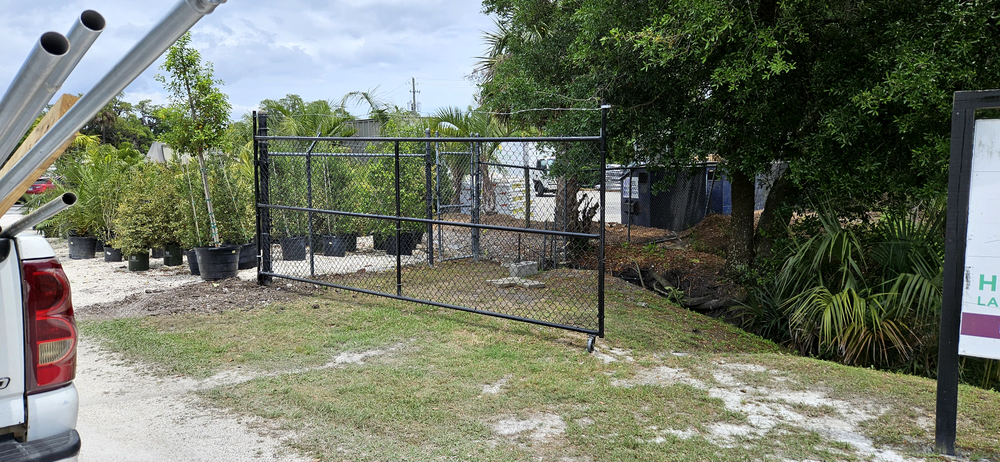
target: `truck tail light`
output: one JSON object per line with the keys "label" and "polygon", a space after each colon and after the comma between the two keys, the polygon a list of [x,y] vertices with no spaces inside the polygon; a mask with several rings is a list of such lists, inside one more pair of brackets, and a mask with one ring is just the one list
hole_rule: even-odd
{"label": "truck tail light", "polygon": [[75,378],[76,362],[76,350],[78,335],[75,323],[68,279],[61,266],[55,258],[22,261],[22,267],[25,285],[26,330],[28,345],[28,392],[32,393],[50,390],[67,384]]}

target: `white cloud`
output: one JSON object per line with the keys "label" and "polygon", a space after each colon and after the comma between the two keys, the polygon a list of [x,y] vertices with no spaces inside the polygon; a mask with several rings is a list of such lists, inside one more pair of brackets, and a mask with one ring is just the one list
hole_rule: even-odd
{"label": "white cloud", "polygon": [[[384,95],[405,108],[411,96],[408,83],[411,77],[417,77],[418,98],[425,113],[444,106],[466,106],[471,104],[475,86],[461,80],[471,71],[483,49],[481,31],[493,28],[492,20],[481,14],[479,2],[466,0],[286,0],[279,2],[229,0],[192,29],[192,43],[207,61],[213,62],[216,76],[225,82],[223,89],[230,97],[236,118],[263,99],[294,93],[309,99],[339,99],[349,91],[379,89]],[[44,2],[0,1],[6,15],[0,16],[0,30],[5,30],[5,43],[0,52],[0,88],[9,83],[39,36],[48,29],[66,33],[81,11],[90,8],[102,13],[107,20],[107,28],[65,84],[61,92],[81,93],[88,90],[177,3],[173,1],[81,0],[48,0]],[[161,58],[126,89],[127,100],[152,99],[155,103],[167,99],[159,83],[154,80]]]}

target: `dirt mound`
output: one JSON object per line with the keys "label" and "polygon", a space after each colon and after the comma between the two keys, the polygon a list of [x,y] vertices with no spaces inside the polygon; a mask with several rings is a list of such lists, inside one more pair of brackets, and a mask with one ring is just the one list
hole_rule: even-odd
{"label": "dirt mound", "polygon": [[212,282],[197,282],[174,288],[166,289],[150,288],[141,293],[132,294],[120,301],[93,304],[77,308],[74,312],[79,320],[99,320],[129,317],[155,316],[182,313],[216,313],[235,310],[246,311],[264,307],[271,304],[289,301],[298,297],[312,295],[316,290],[316,285],[277,280],[270,286],[259,286],[256,282],[233,278]]}
{"label": "dirt mound", "polygon": [[689,231],[688,236],[692,242],[692,246],[695,250],[719,256],[724,258],[728,249],[731,217],[727,215],[712,214],[709,215]]}

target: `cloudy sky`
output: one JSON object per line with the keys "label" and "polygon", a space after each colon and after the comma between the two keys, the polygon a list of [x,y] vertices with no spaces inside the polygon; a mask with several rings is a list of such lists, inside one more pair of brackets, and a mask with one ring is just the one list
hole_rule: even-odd
{"label": "cloudy sky", "polygon": [[[419,108],[424,115],[444,106],[466,107],[472,104],[475,87],[467,78],[479,57],[485,53],[482,32],[494,29],[492,19],[482,14],[477,0],[230,0],[192,27],[192,44],[201,52],[203,59],[214,63],[215,77],[224,80],[223,91],[230,96],[234,119],[255,108],[260,100],[295,93],[308,100],[323,99],[340,100],[347,92],[376,90],[376,95],[407,108],[411,99],[411,78],[415,78]],[[88,9],[100,12],[108,22],[105,30],[58,93],[86,93],[178,0],[0,0],[3,13],[0,17],[0,88],[5,89],[42,33],[52,30],[66,34],[80,13]],[[125,98],[133,103],[146,98],[158,104],[166,103],[166,94],[154,77],[162,63],[162,57],[127,88]],[[348,108],[356,115],[363,116],[367,107]]]}

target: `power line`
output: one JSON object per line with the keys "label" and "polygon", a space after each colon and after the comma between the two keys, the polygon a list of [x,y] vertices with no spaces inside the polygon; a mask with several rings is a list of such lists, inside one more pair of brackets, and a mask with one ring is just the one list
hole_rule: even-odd
{"label": "power line", "polygon": [[601,111],[603,108],[534,108],[530,109],[526,109],[509,112],[496,112],[475,110],[469,112],[498,115],[513,115],[526,112],[549,111]]}
{"label": "power line", "polygon": [[[588,111],[592,112],[601,111],[603,108],[533,108],[507,112],[498,112],[478,110],[466,111],[462,111],[464,112],[497,115],[514,115],[527,112],[550,111]],[[330,114],[315,113],[313,114],[290,114],[282,116],[284,117],[295,117],[314,116],[335,117],[344,118],[341,116]]]}

